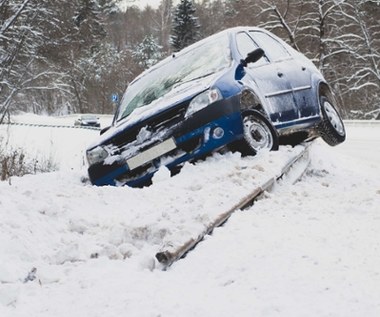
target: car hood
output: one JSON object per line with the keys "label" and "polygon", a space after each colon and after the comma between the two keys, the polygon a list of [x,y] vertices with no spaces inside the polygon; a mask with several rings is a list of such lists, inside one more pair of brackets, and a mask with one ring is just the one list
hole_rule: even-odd
{"label": "car hood", "polygon": [[92,146],[99,144],[107,143],[107,140],[123,132],[130,127],[140,123],[151,117],[171,108],[175,107],[183,102],[192,98],[210,87],[220,75],[224,71],[221,71],[216,73],[210,74],[204,77],[192,80],[193,81],[185,82],[176,86],[169,92],[162,97],[154,101],[150,104],[136,109],[127,117],[118,122],[101,136],[97,143]]}

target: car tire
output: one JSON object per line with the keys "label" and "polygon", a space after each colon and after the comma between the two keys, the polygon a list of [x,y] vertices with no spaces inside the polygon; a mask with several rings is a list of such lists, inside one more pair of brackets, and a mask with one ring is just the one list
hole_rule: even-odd
{"label": "car tire", "polygon": [[319,134],[324,141],[331,146],[335,146],[345,141],[346,137],[346,134],[343,122],[337,110],[336,109],[326,96],[321,96],[320,100],[322,119],[317,128]]}
{"label": "car tire", "polygon": [[256,155],[260,150],[265,149],[274,150],[278,150],[279,144],[279,139],[278,134],[276,130],[272,124],[263,114],[258,111],[254,110],[249,110],[242,112],[243,132],[243,138],[232,145],[232,150],[236,150],[242,153],[242,155]]}

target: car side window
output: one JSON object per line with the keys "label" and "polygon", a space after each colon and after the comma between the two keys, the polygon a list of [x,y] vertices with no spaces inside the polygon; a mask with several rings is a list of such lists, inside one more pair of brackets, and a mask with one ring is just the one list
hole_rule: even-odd
{"label": "car side window", "polygon": [[269,35],[265,33],[258,31],[249,31],[250,35],[257,41],[264,50],[268,56],[272,61],[276,61],[286,59],[290,57],[291,57],[291,55],[281,43]]}
{"label": "car side window", "polygon": [[[243,58],[247,57],[248,53],[252,52],[253,51],[259,47],[251,38],[248,34],[244,32],[241,32],[237,34],[236,39],[237,48],[239,52]],[[254,63],[254,66],[259,66],[267,63],[267,60],[265,56]]]}

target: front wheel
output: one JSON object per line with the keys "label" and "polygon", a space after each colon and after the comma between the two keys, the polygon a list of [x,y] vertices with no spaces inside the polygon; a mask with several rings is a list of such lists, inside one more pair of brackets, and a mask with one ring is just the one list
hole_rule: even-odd
{"label": "front wheel", "polygon": [[272,124],[264,115],[259,112],[255,110],[251,110],[242,112],[243,132],[243,139],[238,141],[233,144],[232,148],[237,150],[244,155],[253,155],[257,154],[260,150],[264,149],[273,150],[278,150],[279,144],[279,139],[278,134],[276,130]]}
{"label": "front wheel", "polygon": [[327,97],[321,95],[320,102],[321,104],[322,120],[318,126],[318,131],[320,135],[325,142],[331,146],[335,146],[345,141],[346,137],[346,134],[343,122],[339,114]]}

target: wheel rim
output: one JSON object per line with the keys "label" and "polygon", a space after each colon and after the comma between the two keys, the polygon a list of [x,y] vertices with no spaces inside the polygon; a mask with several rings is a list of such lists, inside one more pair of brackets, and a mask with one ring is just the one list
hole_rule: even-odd
{"label": "wheel rim", "polygon": [[244,135],[245,139],[251,148],[252,148],[256,151],[266,148],[271,149],[273,146],[273,140],[271,132],[269,128],[264,124],[258,121],[252,116],[248,116],[243,119],[244,131]]}
{"label": "wheel rim", "polygon": [[327,101],[325,101],[324,104],[324,108],[326,115],[327,118],[337,132],[338,134],[343,135],[345,134],[344,127],[343,123],[339,115],[333,106]]}

